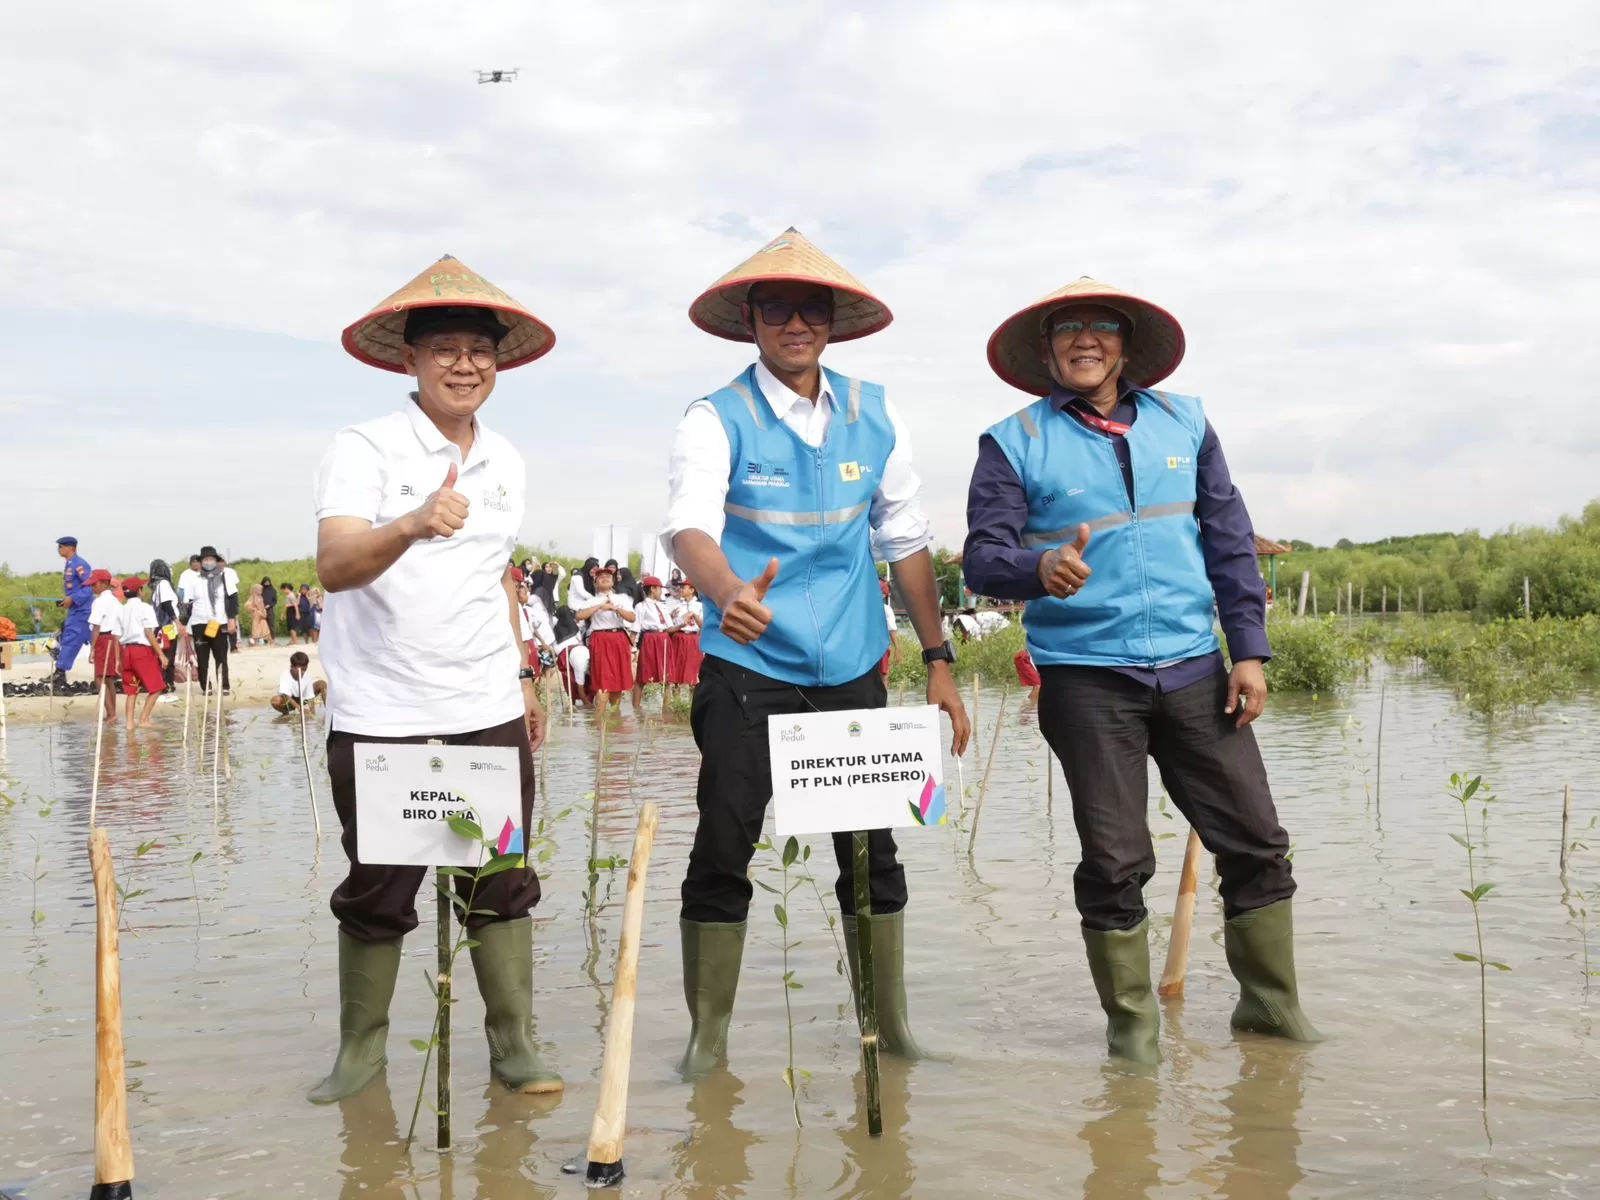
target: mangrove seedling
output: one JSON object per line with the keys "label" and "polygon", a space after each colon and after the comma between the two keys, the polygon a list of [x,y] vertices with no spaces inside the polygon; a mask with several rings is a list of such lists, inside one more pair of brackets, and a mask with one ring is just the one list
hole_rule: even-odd
{"label": "mangrove seedling", "polygon": [[[796,837],[790,835],[784,843],[779,857],[782,886],[776,889],[762,880],[755,880],[763,889],[778,896],[774,904],[774,912],[782,938],[783,982],[787,1029],[788,1064],[783,1073],[783,1078],[791,1093],[794,1117],[797,1128],[804,1126],[798,1107],[798,1077],[811,1078],[811,1073],[795,1066],[794,1043],[794,1023],[789,992],[803,988],[790,965],[790,951],[802,944],[790,939],[788,905],[791,893],[803,883],[803,874],[797,873],[791,882],[790,870],[797,862],[803,865],[809,861],[811,850],[809,844],[802,848]],[[758,850],[775,850],[773,843],[765,840],[757,845]]]}
{"label": "mangrove seedling", "polygon": [[1471,842],[1470,819],[1470,805],[1475,796],[1485,809],[1494,797],[1483,788],[1481,775],[1469,777],[1462,773],[1454,773],[1451,777],[1450,796],[1459,803],[1463,821],[1463,834],[1450,835],[1466,852],[1470,886],[1460,890],[1472,907],[1478,953],[1454,952],[1454,957],[1461,961],[1478,964],[1480,971],[1480,1040],[1481,1102],[1486,1134],[1488,1130],[1487,1037],[1486,971],[1490,966],[1504,973],[1512,968],[1503,962],[1487,959],[1484,948],[1480,909],[1481,904],[1495,886],[1491,883],[1477,881],[1475,854],[1480,847]]}

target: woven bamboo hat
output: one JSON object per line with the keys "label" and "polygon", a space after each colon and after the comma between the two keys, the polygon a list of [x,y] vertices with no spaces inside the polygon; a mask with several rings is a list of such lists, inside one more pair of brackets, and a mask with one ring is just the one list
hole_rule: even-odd
{"label": "woven bamboo hat", "polygon": [[1085,275],[1033,303],[1002,322],[988,341],[988,360],[993,370],[1006,382],[1036,397],[1048,394],[1056,384],[1040,356],[1045,341],[1041,322],[1057,309],[1073,303],[1096,303],[1125,315],[1133,326],[1126,340],[1126,360],[1122,376],[1136,386],[1149,387],[1166,378],[1177,368],[1185,352],[1185,338],[1180,324],[1166,309]]}
{"label": "woven bamboo hat", "polygon": [[401,354],[408,315],[418,309],[446,307],[487,309],[508,331],[497,341],[498,370],[506,370],[528,363],[548,352],[556,342],[553,331],[522,304],[448,254],[343,331],[342,344],[354,357],[374,367],[404,373]]}
{"label": "woven bamboo hat", "polygon": [[688,313],[693,323],[706,332],[731,340],[749,342],[754,338],[742,319],[741,308],[753,283],[775,281],[824,284],[833,290],[835,309],[829,342],[838,342],[863,337],[883,329],[893,320],[891,310],[850,274],[791,226],[744,262],[721,277],[693,302]]}

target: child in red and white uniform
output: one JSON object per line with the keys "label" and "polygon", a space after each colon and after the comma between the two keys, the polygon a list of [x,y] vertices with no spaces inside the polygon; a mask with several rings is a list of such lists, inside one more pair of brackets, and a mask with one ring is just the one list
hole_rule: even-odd
{"label": "child in red and white uniform", "polygon": [[116,686],[104,686],[114,682],[121,669],[120,641],[122,606],[114,590],[111,573],[104,569],[94,569],[87,580],[94,594],[89,616],[89,623],[93,638],[92,658],[96,690],[104,693],[105,717],[114,721]]}
{"label": "child in red and white uniform", "polygon": [[1014,664],[1020,685],[1029,689],[1026,704],[1030,707],[1037,706],[1041,683],[1041,678],[1028,650],[1024,648],[1014,656]]}
{"label": "child in red and white uniform", "polygon": [[679,599],[670,636],[669,681],[672,686],[688,686],[692,688],[698,684],[702,654],[700,650],[700,634],[703,617],[703,607],[694,585],[684,579],[678,587]]}
{"label": "child in red and white uniform", "polygon": [[899,652],[898,626],[891,599],[891,590],[888,581],[880,579],[880,590],[883,598],[886,623],[889,636],[889,644],[879,664],[880,673],[887,679]]}
{"label": "child in red and white uniform", "polygon": [[640,636],[638,651],[638,666],[633,693],[634,711],[640,710],[644,685],[668,682],[670,659],[670,630],[673,624],[673,608],[662,596],[663,587],[659,577],[647,576],[640,581],[646,596],[635,608]]}
{"label": "child in red and white uniform", "polygon": [[589,640],[591,683],[597,708],[619,703],[622,694],[632,691],[634,682],[632,647],[628,632],[637,622],[632,599],[623,593],[613,591],[615,571],[608,567],[599,567],[594,570],[595,591],[588,605],[574,614],[579,621],[589,621]]}
{"label": "child in red and white uniform", "polygon": [[141,686],[147,695],[138,720],[139,727],[150,727],[152,711],[167,687],[164,675],[167,657],[159,638],[159,625],[155,609],[142,598],[144,579],[130,576],[121,582],[125,599],[121,607],[118,638],[120,642],[122,686],[126,697],[126,728],[134,729],[136,700]]}

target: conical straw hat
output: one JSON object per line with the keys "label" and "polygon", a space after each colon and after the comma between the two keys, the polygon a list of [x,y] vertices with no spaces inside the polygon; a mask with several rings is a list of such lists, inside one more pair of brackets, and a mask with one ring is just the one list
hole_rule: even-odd
{"label": "conical straw hat", "polygon": [[885,328],[893,318],[888,307],[838,264],[791,227],[745,261],[719,279],[690,305],[689,317],[701,330],[730,340],[752,342],[753,336],[742,320],[741,307],[752,284],[767,281],[791,281],[822,284],[833,288],[835,312],[829,340],[836,342],[862,337]]}
{"label": "conical straw hat", "polygon": [[1185,339],[1181,326],[1171,314],[1152,303],[1085,275],[1037,301],[1007,319],[995,330],[988,343],[988,360],[993,370],[1006,382],[1034,396],[1046,395],[1056,386],[1040,355],[1045,342],[1040,322],[1056,309],[1071,303],[1097,303],[1122,313],[1134,323],[1132,333],[1126,342],[1126,362],[1122,376],[1137,386],[1150,387],[1173,373],[1184,355]]}
{"label": "conical straw hat", "polygon": [[448,306],[489,308],[510,331],[497,345],[499,371],[526,364],[548,352],[555,343],[554,331],[521,304],[450,255],[446,255],[344,330],[341,343],[349,353],[369,365],[403,373],[401,352],[407,315],[411,309]]}

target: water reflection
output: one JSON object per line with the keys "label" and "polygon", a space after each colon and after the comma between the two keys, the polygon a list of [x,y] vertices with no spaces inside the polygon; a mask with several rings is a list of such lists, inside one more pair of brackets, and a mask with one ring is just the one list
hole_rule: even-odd
{"label": "water reflection", "polygon": [[719,1070],[695,1082],[690,1091],[686,1107],[691,1133],[673,1152],[675,1175],[682,1185],[682,1195],[693,1200],[721,1200],[745,1195],[744,1187],[752,1180],[748,1154],[758,1139],[734,1123],[734,1114],[743,1104],[744,1081],[725,1070]]}
{"label": "water reflection", "polygon": [[911,1156],[912,1140],[907,1134],[910,1093],[909,1081],[916,1067],[884,1055],[880,1060],[880,1097],[883,1132],[877,1139],[869,1135],[865,1076],[861,1070],[856,1071],[854,1110],[848,1122],[841,1123],[836,1132],[846,1154],[841,1174],[827,1194],[862,1200],[894,1200],[913,1196],[917,1170]]}
{"label": "water reflection", "polygon": [[365,1196],[389,1196],[405,1194],[400,1182],[409,1179],[411,1170],[409,1156],[402,1142],[386,1072],[382,1071],[372,1083],[352,1097],[340,1102],[342,1150],[340,1200],[353,1200]]}
{"label": "water reflection", "polygon": [[473,1161],[477,1187],[475,1200],[496,1200],[513,1197],[547,1200],[557,1194],[554,1188],[536,1183],[527,1167],[537,1140],[529,1123],[531,1113],[548,1112],[559,1104],[560,1096],[534,1097],[512,1093],[498,1086],[487,1087],[487,1108],[477,1124],[477,1146]]}
{"label": "water reflection", "polygon": [[1132,1200],[1149,1196],[1160,1183],[1155,1124],[1153,1120],[1161,1085],[1153,1072],[1137,1072],[1109,1064],[1101,1067],[1101,1088],[1097,1097],[1086,1105],[1090,1111],[1100,1113],[1080,1130],[1079,1137],[1088,1146],[1092,1168],[1084,1184],[1084,1200]]}
{"label": "water reflection", "polygon": [[1219,1147],[1203,1176],[1213,1185],[1210,1193],[1225,1200],[1287,1200],[1304,1177],[1297,1158],[1301,1140],[1298,1126],[1304,1093],[1304,1075],[1311,1051],[1305,1047],[1241,1040],[1238,1079],[1225,1088],[1220,1101],[1226,1117]]}

